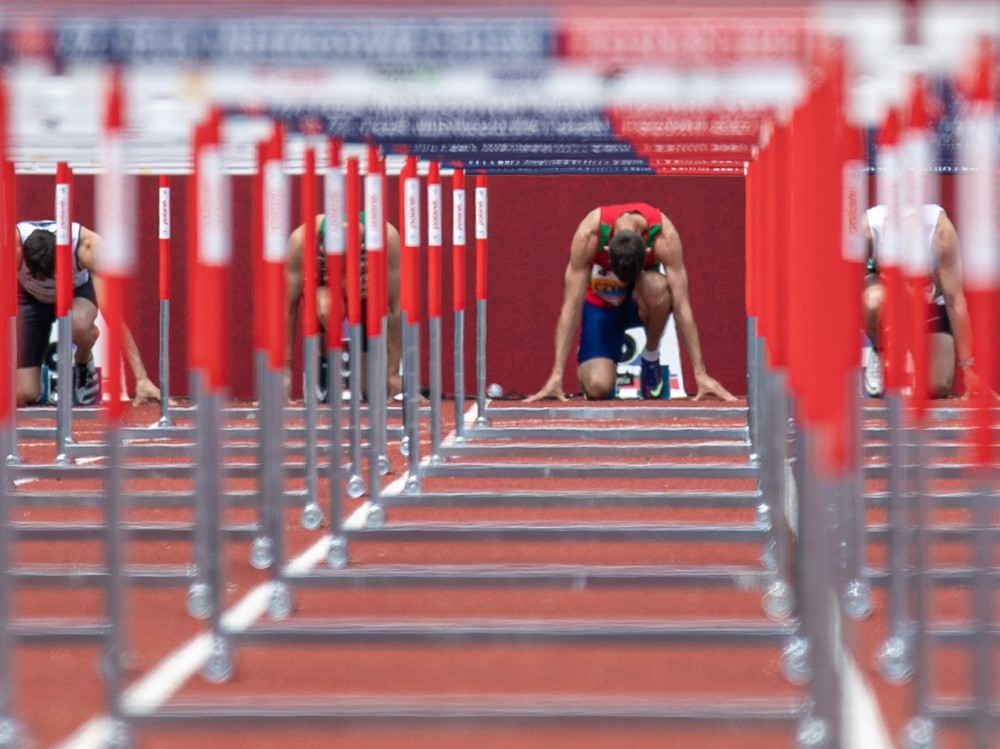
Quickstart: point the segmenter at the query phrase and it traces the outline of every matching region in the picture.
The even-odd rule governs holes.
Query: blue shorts
[[[621,305],[611,308],[600,307],[588,302],[584,303],[583,308],[578,356],[579,364],[594,358],[607,358],[617,363],[620,359],[627,329],[643,326],[636,303],[630,293]]]

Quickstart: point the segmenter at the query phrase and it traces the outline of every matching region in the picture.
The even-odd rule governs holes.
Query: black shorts
[[[50,341],[52,324],[55,320],[55,304],[41,301],[18,286],[18,368],[40,367],[44,361],[45,353]],[[84,298],[97,305],[96,292],[91,277],[87,281],[74,289],[74,298]]]
[[[953,332],[947,312],[946,306],[935,303],[928,304],[928,318],[927,327],[928,333],[941,333],[953,335]]]

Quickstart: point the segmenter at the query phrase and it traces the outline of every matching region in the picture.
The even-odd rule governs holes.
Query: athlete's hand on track
[[[137,406],[149,402],[159,402],[161,397],[160,389],[147,377],[137,380],[135,396],[132,402]]]
[[[532,402],[544,399],[554,399],[562,401],[568,400],[563,390],[563,378],[562,374],[553,374],[539,391],[525,399],[525,402]]]
[[[708,395],[714,395],[724,401],[733,401],[738,400],[716,380],[707,374],[703,374],[695,377],[698,390],[693,400],[699,400]]]
[[[983,380],[977,372],[970,367],[963,369],[964,385],[964,392],[962,396],[962,400],[969,400],[986,390],[994,400],[1000,400],[1000,394],[990,388]]]

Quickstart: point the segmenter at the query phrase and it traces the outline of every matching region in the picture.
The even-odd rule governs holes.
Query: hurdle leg
[[[267,611],[275,618],[284,618],[291,612],[292,604],[289,586],[283,581],[285,552],[284,545],[284,497],[283,454],[285,430],[284,425],[284,392],[283,373],[279,370],[271,370],[265,374],[265,410],[269,415],[268,421],[276,427],[262,433],[263,453],[265,460],[262,469],[270,538],[268,566],[271,584],[271,595]]]
[[[72,317],[68,314],[57,319],[57,344],[58,360],[57,367],[59,383],[59,396],[57,402],[56,437],[56,464],[67,465],[74,462],[69,452],[69,447],[72,442],[72,416],[73,394],[72,367],[73,358],[72,349]],[[111,394],[112,397],[121,397],[117,394]]]
[[[853,394],[849,401],[846,428],[849,434],[858,435],[853,458],[853,467],[848,480],[844,482],[841,497],[842,516],[840,545],[843,551],[844,582],[841,599],[844,613],[853,619],[861,619],[869,616],[872,610],[871,590],[864,572],[864,558],[866,527],[865,522],[866,503],[864,496],[863,459],[863,441],[861,437],[861,427],[860,398],[857,394],[861,392],[860,371],[853,371],[848,374],[847,392]]]
[[[381,321],[381,334],[376,344],[376,354],[375,359],[377,372],[380,376],[379,385],[376,390],[369,389],[369,408],[377,404],[375,419],[372,423],[376,428],[371,438],[376,442],[378,449],[378,456],[377,465],[379,477],[387,475],[391,467],[388,455],[387,437],[388,429],[387,425],[389,400],[387,388],[388,362],[387,342],[388,338],[388,317],[383,317]]]
[[[200,542],[206,553],[202,574],[205,586],[206,602],[205,614],[211,634],[209,653],[202,667],[202,675],[209,682],[220,683],[231,678],[234,671],[234,664],[230,639],[224,631],[222,619],[224,604],[225,579],[223,566],[224,548],[222,529],[224,515],[222,453],[222,421],[223,401],[220,395],[206,392],[203,387],[198,396],[198,415],[199,445],[205,460],[201,482],[202,491],[197,494],[198,512],[203,528]]]
[[[161,299],[159,306],[159,354],[158,358],[160,393],[160,417],[157,423],[157,427],[168,427],[174,425],[170,416],[170,367],[169,344],[170,304],[169,299]]]
[[[102,673],[105,685],[109,728],[107,746],[120,749],[131,746],[130,730],[124,716],[123,701],[127,652],[125,625],[125,596],[126,580],[124,568],[123,488],[122,462],[123,452],[119,426],[115,420],[108,420],[106,441],[108,450],[107,474],[103,495],[104,517],[104,542],[107,572],[105,586],[107,617],[109,624],[108,635],[102,659]]]
[[[368,397],[369,428],[368,453],[369,457],[368,470],[368,512],[366,520],[368,527],[379,527],[385,523],[385,510],[381,503],[380,492],[381,462],[384,457],[381,453],[381,435],[382,415],[386,410],[383,406],[384,396],[387,392],[385,369],[382,363],[381,353],[384,349],[381,335],[369,336]]]
[[[476,365],[477,387],[477,426],[489,426],[490,422],[486,410],[486,300],[477,300],[476,337]]]
[[[455,443],[464,443],[464,403],[465,399],[464,384],[464,310],[459,309],[454,311],[454,350],[453,354],[454,384],[454,423]]]
[[[304,352],[304,383],[305,395],[304,399],[305,419],[305,463],[306,491],[305,501],[301,516],[302,527],[308,530],[315,530],[320,527],[323,517],[318,501],[317,432],[317,413],[318,405],[316,396],[318,380],[319,344],[317,335],[304,336],[303,348]]]
[[[877,654],[877,664],[884,678],[891,683],[901,683],[909,679],[914,673],[913,651],[914,625],[909,612],[909,593],[911,585],[911,572],[907,561],[911,542],[909,497],[904,496],[904,474],[907,462],[902,437],[901,399],[898,393],[887,393],[885,397],[889,440],[888,519],[887,563],[889,576],[888,587],[888,613],[891,631]],[[916,467],[920,467],[920,452],[914,444]],[[913,430],[913,438],[917,437],[917,430]],[[919,587],[922,583],[918,579],[915,584]]]
[[[4,462],[8,465],[18,465],[21,461],[21,456],[17,449],[17,417],[12,412],[7,429],[7,436],[6,443],[0,451],[4,457]],[[17,369],[17,354],[13,353],[10,359],[11,376],[10,381],[10,401],[12,405],[17,405],[17,377],[13,376]],[[17,352],[17,315],[12,315],[9,321],[10,331],[10,340],[11,352]]]
[[[802,632],[808,643],[809,686],[814,702],[812,714],[801,722],[799,732],[800,745],[842,747],[841,732],[843,701],[839,659],[841,655],[840,614],[835,595],[838,585],[833,550],[835,536],[832,532],[833,517],[837,510],[837,496],[844,488],[824,477],[816,468],[819,435],[800,433],[798,458],[803,479],[799,486],[802,496],[799,528],[800,558],[809,560],[800,569],[801,581],[798,598]]]
[[[6,461],[0,461],[0,525],[0,749],[14,749],[19,743],[20,730],[13,717],[14,638],[11,633],[13,580],[11,564],[12,560],[11,495]],[[4,429],[0,434],[0,444],[7,455],[12,451],[10,430]],[[10,418],[14,423],[13,412]]]
[[[429,347],[428,357],[429,371],[430,403],[430,433],[431,439],[429,461],[432,465],[441,463],[440,449],[441,441],[442,376],[442,340],[441,321],[439,317],[433,317],[428,321]]]
[[[341,370],[341,353],[339,349],[328,349],[327,356],[329,397],[328,406],[330,423],[329,434],[329,457],[327,469],[329,501],[329,517],[331,540],[326,560],[331,568],[343,568],[348,562],[348,542],[343,530],[343,479],[342,454],[343,384]]]
[[[348,374],[350,394],[350,425],[351,451],[350,474],[347,484],[347,492],[349,496],[356,499],[362,496],[365,491],[365,483],[361,473],[362,432],[361,421],[361,377],[360,364],[363,355],[362,348],[362,333],[361,324],[349,326],[349,351],[350,369]]]
[[[415,323],[404,325],[404,404],[405,430],[408,441],[408,473],[404,488],[406,492],[416,494],[421,492],[420,459],[420,394],[419,390],[420,372],[419,344],[420,334],[420,325]],[[408,339],[405,334],[408,327],[410,329]]]
[[[765,556],[774,575],[764,595],[763,604],[766,614],[775,619],[782,619],[791,615],[795,608],[795,594],[791,582],[793,574],[792,568],[791,539],[794,532],[787,507],[791,490],[786,474],[788,415],[788,400],[780,373],[769,372],[764,374],[761,389],[765,398],[761,424],[762,432],[769,438],[761,446],[762,507],[758,507],[758,523],[770,528]]]

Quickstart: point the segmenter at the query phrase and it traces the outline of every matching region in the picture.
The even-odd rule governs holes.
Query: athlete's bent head
[[[627,284],[633,283],[643,269],[646,261],[646,246],[642,238],[637,232],[630,230],[623,230],[616,233],[611,239],[608,247],[611,269],[620,280]]]
[[[42,229],[36,229],[22,242],[22,257],[30,275],[37,279],[44,280],[53,278],[55,273],[55,233]]]

